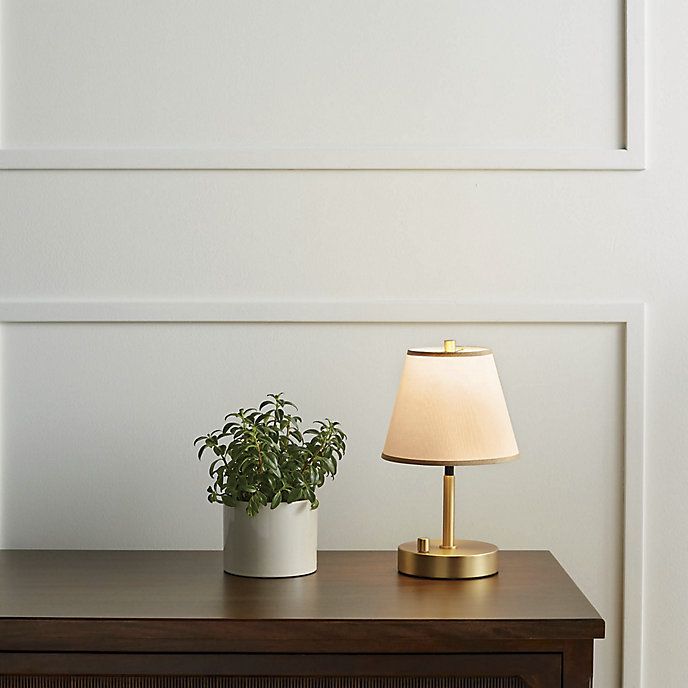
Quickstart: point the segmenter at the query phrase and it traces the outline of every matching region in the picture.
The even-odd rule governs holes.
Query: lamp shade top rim
[[[441,347],[415,347],[407,350],[407,355],[412,356],[427,356],[450,357],[477,356],[491,355],[493,353],[489,348],[478,346],[458,346],[455,351],[447,351]]]

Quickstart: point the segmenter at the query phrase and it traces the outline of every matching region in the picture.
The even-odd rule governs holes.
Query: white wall
[[[686,506],[688,393],[686,360],[688,271],[686,141],[685,133],[688,6],[678,0],[648,1],[649,165],[645,172],[105,172],[0,172],[0,297],[4,299],[169,299],[288,300],[447,299],[461,301],[646,301],[648,306],[645,687],[683,686],[688,640],[688,591],[680,573],[688,568],[688,510]],[[2,459],[4,546],[43,546],[42,518],[54,511],[60,518],[48,534],[68,546],[136,546],[140,532],[125,542],[120,528],[102,529],[103,521],[72,528],[70,518],[99,508],[117,514],[117,504],[74,489],[89,472],[87,451],[76,464],[58,419],[69,418],[98,443],[112,437],[112,428],[96,410],[112,410],[143,437],[157,411],[154,390],[138,388],[130,370],[117,377],[107,365],[132,365],[162,378],[198,346],[236,373],[238,353],[225,355],[222,337],[212,327],[190,330],[148,326],[94,326],[8,326],[3,335],[3,413],[5,434]],[[400,522],[378,518],[379,505],[357,500],[356,470],[372,459],[377,430],[382,431],[387,397],[370,405],[370,427],[357,416],[352,426],[360,431],[339,482],[328,488],[321,532],[327,546],[393,546],[402,536],[402,525],[432,527],[432,512]],[[566,407],[538,432],[528,413],[530,400],[519,388],[528,377],[513,356],[512,343],[542,336],[535,326],[504,332],[498,327],[481,326],[470,333],[505,343],[500,355],[514,382],[507,391],[523,431],[530,458],[503,468],[516,481],[549,455],[557,463],[566,453],[575,418],[560,426]],[[106,474],[120,495],[128,494],[144,521],[170,508],[162,494],[149,504],[140,484],[126,485],[127,470],[145,477],[156,457],[149,447],[119,439]],[[49,483],[37,483],[42,496],[53,484],[59,498],[26,510],[28,463],[37,459],[19,440],[34,420],[41,440],[55,440],[61,471],[47,460]],[[337,388],[296,389],[311,416],[330,403],[344,416],[363,413],[356,405],[371,399],[364,378],[343,402]],[[577,564],[580,543],[569,544],[571,561],[560,555],[590,597],[614,619],[614,590],[602,591],[609,572]],[[58,404],[65,381],[74,380],[73,392],[91,392],[100,351],[107,388],[94,408],[74,407],[92,413],[89,427],[79,426],[80,417]],[[601,349],[590,354],[588,372],[601,355],[601,380],[618,393],[617,330],[600,328],[591,335]],[[189,403],[189,430],[210,423],[233,401],[213,390],[207,396],[196,390]],[[587,450],[617,456],[618,398],[605,398],[595,443]],[[475,522],[471,527],[509,546],[549,546],[545,535],[504,531]],[[473,519],[480,512],[476,494],[497,473],[495,468],[472,473],[460,495]],[[338,517],[351,502],[376,525],[354,542]],[[392,475],[402,495],[416,484],[416,473],[373,463],[376,479]],[[147,400],[144,421],[122,411],[117,389]],[[396,330],[394,347],[421,336],[437,337],[444,328]],[[612,680],[619,667],[615,649],[605,640],[603,677]],[[200,532],[197,542],[188,524],[182,534],[189,546],[212,546],[218,533]],[[183,494],[185,472],[198,468],[191,457],[170,479],[175,495]],[[581,331],[565,329],[552,336],[562,350],[581,340]],[[539,403],[546,405],[559,375],[552,365]],[[601,484],[607,498],[620,488],[611,471]],[[578,494],[562,494],[562,504],[575,516]],[[566,553],[566,523],[552,541]],[[161,547],[174,542],[156,520]],[[213,524],[210,511],[185,523]],[[179,392],[188,392],[189,377],[176,376]],[[188,491],[201,489],[203,478],[195,473]],[[194,370],[209,378],[211,372],[205,363]],[[248,391],[250,373],[236,379]],[[392,363],[380,380],[394,379]],[[63,506],[67,497],[73,498],[71,516]],[[292,376],[287,364],[272,371]],[[515,510],[504,507],[509,526]],[[611,505],[609,530],[618,514]],[[3,102],[4,120],[13,111]],[[4,122],[5,139],[14,130]],[[422,489],[433,490],[430,477]],[[579,394],[585,382],[574,381]],[[162,418],[170,408],[166,398]]]

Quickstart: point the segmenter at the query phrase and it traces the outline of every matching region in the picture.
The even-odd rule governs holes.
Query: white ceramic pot
[[[289,504],[283,503],[274,509],[262,508],[256,516],[249,517],[243,504],[238,507],[224,507],[224,569],[227,573],[244,576],[270,578],[301,576],[315,572],[317,565],[317,510],[312,510],[308,501],[300,501]]]

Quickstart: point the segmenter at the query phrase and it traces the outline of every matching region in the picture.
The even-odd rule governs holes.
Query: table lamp
[[[486,348],[474,346],[457,347],[455,340],[445,340],[443,347],[408,349],[382,455],[383,459],[393,462],[444,467],[443,490],[443,524],[441,541],[422,537],[398,546],[398,569],[400,573],[427,578],[475,578],[493,575],[498,572],[498,548],[490,543],[468,540],[454,540],[454,466],[501,463],[517,457],[518,450],[492,352]]]

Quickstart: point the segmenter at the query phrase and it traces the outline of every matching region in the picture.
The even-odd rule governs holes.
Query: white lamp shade
[[[441,349],[412,349],[408,351],[382,455],[383,459],[404,463],[435,465],[463,465],[497,463],[516,458],[518,450],[492,351],[481,347],[464,347],[448,354]]]

